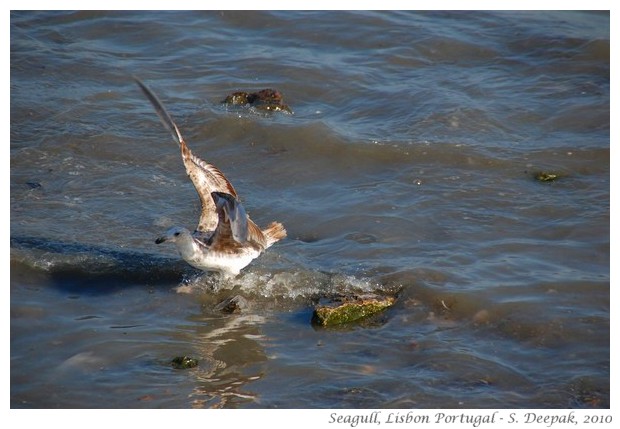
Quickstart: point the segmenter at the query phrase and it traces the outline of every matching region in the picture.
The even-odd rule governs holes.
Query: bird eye
[[[175,231],[174,236],[179,236],[180,234],[180,232],[176,232]]]

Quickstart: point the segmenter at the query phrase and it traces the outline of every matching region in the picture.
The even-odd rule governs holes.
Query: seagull
[[[164,235],[156,239],[155,244],[167,242],[174,243],[181,257],[192,266],[204,271],[218,272],[225,278],[235,277],[246,266],[274,243],[286,237],[286,230],[280,222],[273,222],[263,229],[257,226],[248,216],[233,186],[220,170],[192,153],[181,134],[177,126],[154,93],[140,80],[134,76],[136,82],[153,106],[161,121],[180,147],[181,155],[186,171],[196,190],[201,202],[201,212],[198,224],[194,232],[180,226],[175,226],[167,230]]]

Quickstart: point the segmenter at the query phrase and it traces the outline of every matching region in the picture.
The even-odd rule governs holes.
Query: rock
[[[194,358],[187,356],[179,356],[174,358],[173,358],[171,362],[173,368],[178,369],[186,369],[196,367],[198,364],[198,360]]]
[[[322,326],[330,326],[344,324],[360,320],[377,313],[393,305],[396,299],[390,296],[381,296],[373,294],[368,295],[345,297],[338,297],[328,304],[318,305],[315,307],[312,319],[312,323]]]
[[[253,93],[241,92],[235,92],[227,96],[223,101],[223,103],[233,105],[249,105],[259,110],[272,111],[280,111],[291,114],[294,112],[283,102],[281,93],[279,91],[272,89],[264,89]]]
[[[248,97],[249,94],[246,92],[234,92],[225,98],[222,103],[237,105],[242,105],[249,104]]]
[[[215,306],[215,310],[230,314],[234,313],[238,313],[243,310],[248,308],[248,303],[246,299],[239,295],[234,296],[226,299]]]
[[[534,174],[535,179],[539,181],[544,182],[553,181],[559,178],[559,176],[557,173],[545,172],[538,172]]]

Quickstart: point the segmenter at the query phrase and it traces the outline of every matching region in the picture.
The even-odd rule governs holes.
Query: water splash
[[[328,273],[312,270],[298,269],[293,271],[272,272],[266,271],[248,271],[233,279],[221,279],[218,275],[204,274],[189,279],[177,288],[177,292],[192,293],[238,293],[248,297],[265,298],[281,298],[290,300],[307,299],[316,299],[324,297],[353,294],[362,294],[374,292],[389,292],[385,286],[369,278],[337,273]]]

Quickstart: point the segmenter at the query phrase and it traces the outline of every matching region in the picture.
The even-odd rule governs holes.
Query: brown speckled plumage
[[[235,275],[253,259],[274,243],[287,236],[286,231],[281,223],[273,222],[263,230],[257,226],[247,215],[240,202],[236,191],[231,183],[218,168],[194,155],[187,145],[178,128],[159,100],[146,85],[136,78],[136,82],[153,105],[161,121],[179,145],[184,166],[199,196],[201,203],[201,214],[195,231],[191,235],[187,229],[179,227],[173,227],[163,236],[157,239],[157,243],[168,241],[174,241],[182,257],[193,266],[206,271],[218,271],[226,275]],[[227,211],[229,206],[236,207],[242,219],[231,219]],[[225,199],[230,204],[216,204],[221,199]],[[238,231],[242,231],[243,239],[234,236]]]

